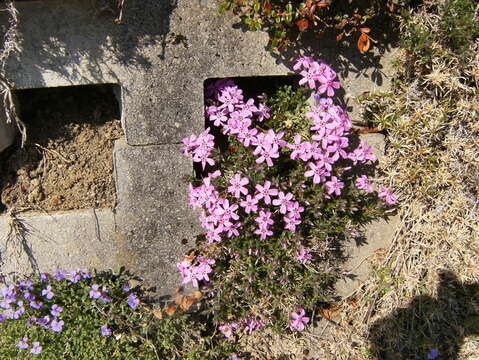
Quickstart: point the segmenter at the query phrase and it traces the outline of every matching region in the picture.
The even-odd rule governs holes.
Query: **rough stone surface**
[[[370,271],[370,262],[376,260],[375,257],[381,256],[390,246],[397,228],[400,220],[398,214],[385,219],[381,219],[372,222],[365,227],[365,242],[359,243],[352,241],[346,244],[343,249],[345,255],[348,259],[343,266],[345,277],[336,284],[336,291],[337,295],[344,297],[349,295],[368,278]],[[365,141],[367,145],[372,146],[373,152],[377,157],[380,163],[384,158],[385,144],[385,139],[384,135],[377,133],[371,134],[364,134],[360,136],[360,139]]]
[[[19,13],[21,42],[18,56],[10,58],[6,68],[7,76],[17,89],[104,83],[115,83],[121,86],[122,125],[126,134],[126,141],[118,142],[115,149],[115,159],[118,205],[115,211],[116,232],[109,253],[99,265],[108,266],[117,263],[128,265],[151,284],[165,291],[177,285],[178,275],[175,264],[184,252],[193,245],[192,240],[199,232],[196,215],[187,205],[187,184],[182,177],[192,173],[191,163],[177,151],[182,138],[204,128],[203,107],[203,83],[206,78],[289,74],[293,60],[300,54],[297,48],[281,55],[266,51],[268,37],[266,33],[245,31],[238,18],[230,14],[220,14],[216,11],[217,3],[212,0],[128,0],[123,24],[115,24],[108,8],[100,8],[101,1],[81,0],[16,2]],[[339,93],[343,105],[351,111],[353,120],[357,117],[357,107],[353,100],[354,96],[388,86],[390,72],[389,61],[394,52],[386,46],[365,57],[357,51],[354,44],[349,48],[340,47],[335,41],[315,40],[298,44],[302,54],[324,59],[337,70],[344,87]],[[73,221],[67,226],[82,241],[88,241],[90,235]],[[54,239],[58,234],[53,229],[46,237]],[[6,25],[5,14],[0,14],[0,24]]]
[[[118,262],[115,251],[116,241],[113,211],[104,209],[68,212],[47,215],[43,214],[24,214],[18,217],[23,230],[24,240],[19,236],[7,237],[11,229],[9,216],[0,216],[0,236],[1,256],[3,264],[2,273],[9,274],[27,275],[35,271],[50,271],[58,268],[63,269],[91,268],[104,269],[113,268]]]
[[[212,77],[270,75],[287,74],[297,53],[272,54],[266,50],[268,39],[266,32],[244,31],[244,26],[238,25],[239,19],[231,14],[219,14],[215,9],[216,4],[209,1],[133,0],[129,0],[123,24],[114,24],[111,14],[96,8],[90,0],[64,1],[53,0],[34,2],[18,3],[22,42],[20,55],[9,62],[6,72],[17,88],[28,88],[114,82],[122,86],[122,113],[128,144],[135,145],[174,143],[202,127],[203,80]],[[387,86],[389,79],[387,75],[391,51],[382,48],[380,53],[366,57],[360,54],[355,47],[339,48],[335,41],[312,39],[309,46],[299,44],[306,51],[324,59],[337,69],[344,86],[343,103],[355,114],[355,104],[351,98],[365,91],[373,91],[379,87]]]
[[[118,197],[118,204],[115,217],[118,232],[122,238],[122,243],[118,250],[124,262],[137,273],[142,275],[150,286],[155,286],[165,292],[178,286],[180,280],[176,265],[186,251],[194,245],[195,237],[201,232],[196,215],[190,210],[187,197],[188,191],[188,178],[192,173],[192,162],[182,154],[179,145],[165,145],[138,147],[129,146],[122,140],[116,142],[114,152],[116,168],[115,173]]]

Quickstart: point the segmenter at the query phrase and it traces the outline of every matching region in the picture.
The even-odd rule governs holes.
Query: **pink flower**
[[[258,208],[257,203],[258,203],[258,199],[255,197],[250,196],[252,195],[247,195],[246,198],[246,200],[242,200],[239,205],[245,209],[245,213],[249,214],[251,212],[256,212]]]
[[[245,195],[248,194],[248,190],[243,186],[248,184],[249,182],[248,178],[245,177],[241,178],[241,176],[238,172],[234,177],[230,179],[230,184],[232,185],[228,187],[228,192],[233,193],[236,198],[240,198],[241,194]]]
[[[260,240],[262,240],[266,239],[266,237],[273,235],[273,232],[269,230],[265,227],[261,227],[260,225],[260,228],[254,231],[254,233],[260,235]]]
[[[259,200],[262,199],[264,200],[265,204],[271,204],[271,200],[270,195],[272,196],[276,196],[278,194],[278,190],[270,188],[271,184],[271,182],[269,181],[265,181],[264,185],[262,186],[258,184],[255,187],[258,192],[255,197]]]
[[[388,205],[393,205],[397,202],[398,198],[395,194],[394,196],[393,190],[383,186],[380,187],[380,193],[379,191],[378,197],[384,199],[385,201]]]
[[[326,169],[325,170],[324,163],[320,162],[315,163],[309,162],[308,165],[311,169],[307,171],[304,173],[305,177],[313,177],[313,184],[317,184],[326,180],[326,175],[328,177],[329,173]]]
[[[220,326],[219,325],[219,330],[224,334],[226,338],[228,338],[232,336],[234,330],[236,330],[238,326],[237,323],[232,322],[234,323],[224,324]]]
[[[299,250],[298,254],[295,258],[303,264],[304,264],[312,259],[312,255],[309,253],[309,249],[305,248],[306,247],[301,246]]]
[[[330,195],[333,193],[337,194],[335,195],[339,195],[341,194],[341,190],[344,186],[344,183],[338,180],[338,178],[334,176],[332,176],[330,181],[329,181],[325,183],[327,190],[328,194]]]
[[[356,179],[356,180],[355,184],[358,189],[367,191],[368,192],[372,192],[373,190],[369,180],[367,176],[365,175],[363,175]]]
[[[290,322],[290,327],[291,329],[295,329],[299,331],[303,331],[305,328],[304,324],[308,323],[310,319],[308,319],[310,318],[305,316],[305,312],[303,308],[299,307],[298,306],[297,310],[300,313],[292,312],[291,315],[292,320]]]
[[[255,162],[259,164],[265,161],[269,167],[273,167],[273,163],[272,158],[279,158],[278,145],[274,144],[272,146],[270,145],[265,146],[260,152],[260,157]]]
[[[286,196],[283,192],[279,192],[278,195],[278,199],[272,200],[272,204],[276,206],[280,206],[280,213],[285,215],[289,207],[290,202],[293,198],[293,194],[291,193],[287,193]]]

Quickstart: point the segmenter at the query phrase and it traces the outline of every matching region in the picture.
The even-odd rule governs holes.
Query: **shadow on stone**
[[[397,309],[388,316],[377,321],[371,326],[369,338],[371,342],[372,349],[378,360],[412,359],[422,359],[453,360],[458,359],[458,354],[466,336],[479,335],[479,283],[464,283],[458,280],[455,274],[449,271],[439,271],[440,282],[437,291],[437,298],[425,295],[414,297],[407,308]]]
[[[106,61],[138,68],[149,69],[152,65],[147,55],[142,52],[144,48],[154,44],[162,44],[162,55],[167,43],[167,35],[170,30],[170,15],[177,5],[177,0],[127,0],[122,23],[115,23],[116,12],[115,1],[104,1],[77,0],[68,2],[58,1],[24,2],[16,4],[19,13],[20,23],[19,30],[23,37],[21,61],[25,63],[25,54],[35,54],[35,66],[29,66],[28,77],[31,83],[43,83],[44,72],[53,69],[67,79],[75,82],[82,79],[85,72],[91,77],[88,82],[95,78],[98,82],[103,82],[105,78],[113,79],[117,76],[113,70],[109,71],[103,66]],[[55,29],[47,37],[45,27]],[[78,70],[78,62],[81,58],[81,64]],[[73,73],[67,70],[73,68]],[[53,20],[56,24],[50,24]],[[16,71],[13,67],[10,71]]]

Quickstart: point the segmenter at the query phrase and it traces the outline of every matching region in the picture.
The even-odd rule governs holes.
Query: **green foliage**
[[[252,148],[247,148],[233,136],[228,136],[228,150],[220,154],[217,168],[223,175],[210,181],[224,197],[231,177],[237,173],[246,174],[251,184],[263,184],[270,180],[274,187],[285,193],[291,192],[296,200],[305,207],[300,223],[295,232],[285,230],[278,210],[274,214],[276,221],[270,230],[275,234],[262,241],[253,231],[257,228],[256,219],[257,214],[252,214],[241,219],[240,235],[222,239],[220,243],[207,245],[204,240],[199,242],[199,254],[216,259],[210,285],[203,290],[210,294],[209,307],[218,323],[242,323],[251,319],[271,326],[280,332],[289,326],[291,312],[299,305],[311,313],[322,303],[330,301],[334,283],[339,277],[341,259],[339,255],[341,243],[361,233],[361,226],[382,215],[387,208],[377,195],[358,190],[354,185],[358,173],[347,169],[343,163],[334,172],[345,184],[341,196],[328,196],[325,187],[305,178],[305,162],[289,158],[292,150],[283,148],[283,152],[271,167],[256,163],[257,155],[253,154]],[[270,129],[285,131],[282,140],[294,144],[294,136],[300,134],[303,141],[311,141],[313,120],[304,116],[310,109],[311,90],[285,86],[265,101],[271,110],[269,119],[256,125],[263,131]],[[296,259],[302,247],[309,249],[314,256],[314,260],[303,263]],[[203,180],[196,180],[195,186],[200,186]]]
[[[22,294],[25,294],[17,284],[15,288],[18,300],[23,301],[26,311],[19,319],[8,319],[0,324],[0,359],[34,358],[41,359],[80,359],[84,360],[119,359],[215,359],[231,352],[232,346],[215,337],[208,328],[208,320],[200,315],[179,314],[161,319],[154,316],[152,309],[139,285],[127,292],[123,288],[131,279],[130,275],[123,271],[116,274],[110,271],[95,273],[92,278],[85,278],[75,283],[66,279],[58,280],[50,279],[47,283],[36,277],[32,280],[32,288],[29,292],[45,304],[40,310],[32,308]],[[35,324],[32,315],[38,319],[46,315],[52,320],[51,308],[54,303],[64,309],[57,317],[65,322],[61,332],[55,332],[50,328]],[[104,295],[109,297],[110,301],[90,298],[89,293],[93,284],[98,284],[101,290],[104,286],[109,290]],[[128,296],[133,293],[137,294],[141,300],[139,305],[133,308],[128,305]],[[42,347],[42,352],[36,356],[29,353],[33,342],[39,342]],[[46,288],[47,284],[51,286],[51,290],[55,295],[49,300],[42,296],[42,290]],[[21,349],[16,345],[23,337],[28,337],[29,349]],[[100,329],[106,324],[111,331],[111,335],[103,336]]]
[[[410,0],[376,0],[354,1],[331,0],[325,1],[319,0],[224,0],[220,7],[220,12],[230,10],[240,15],[250,30],[266,30],[270,36],[270,46],[274,49],[287,47],[298,38],[301,32],[310,31],[318,35],[331,30],[341,39],[355,33],[358,38],[361,34],[360,27],[369,26],[371,21],[381,18],[391,22],[393,17],[400,9],[409,4]]]
[[[406,20],[402,26],[403,44],[415,65],[415,69],[422,73],[426,72],[431,69],[433,59],[439,57],[446,61],[457,58],[464,60],[468,49],[479,37],[479,6],[476,0],[448,0],[442,5],[435,3],[427,4],[421,9],[431,21],[419,21],[415,12],[410,12],[405,16]]]

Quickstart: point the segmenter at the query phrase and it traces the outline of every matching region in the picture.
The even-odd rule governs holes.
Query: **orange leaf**
[[[321,312],[324,318],[328,319],[332,319],[337,317],[340,313],[339,307],[337,306],[331,306],[333,307],[321,309]]]
[[[344,37],[344,32],[340,33],[339,35],[337,35],[336,39],[337,41],[341,41]]]
[[[166,313],[170,316],[171,316],[176,312],[178,308],[177,306],[173,304],[169,304],[165,310]]]
[[[296,24],[297,25],[299,30],[302,31],[306,30],[309,26],[309,23],[307,19],[301,19],[297,21]]]
[[[156,318],[161,319],[163,318],[162,311],[161,309],[157,309],[153,311],[153,314]]]
[[[371,29],[367,27],[364,27],[359,29],[362,33],[368,33],[372,30]]]
[[[202,295],[201,291],[197,291],[199,290],[195,291],[193,296],[197,299],[201,299],[203,297],[203,293]]]
[[[330,5],[330,3],[326,2],[318,2],[316,5],[320,7],[326,7]]]
[[[263,7],[265,10],[270,11],[272,10],[272,6],[271,3],[267,2],[269,3],[265,3]]]
[[[192,305],[193,304],[197,301],[197,299],[193,297],[185,297],[180,305],[181,309],[184,310],[188,310]]]
[[[361,53],[363,53],[367,52],[370,46],[370,41],[368,36],[364,33],[362,33],[358,41],[358,48]]]
[[[362,17],[362,16],[358,14],[354,14],[354,18],[355,16],[356,18],[361,19]]]

